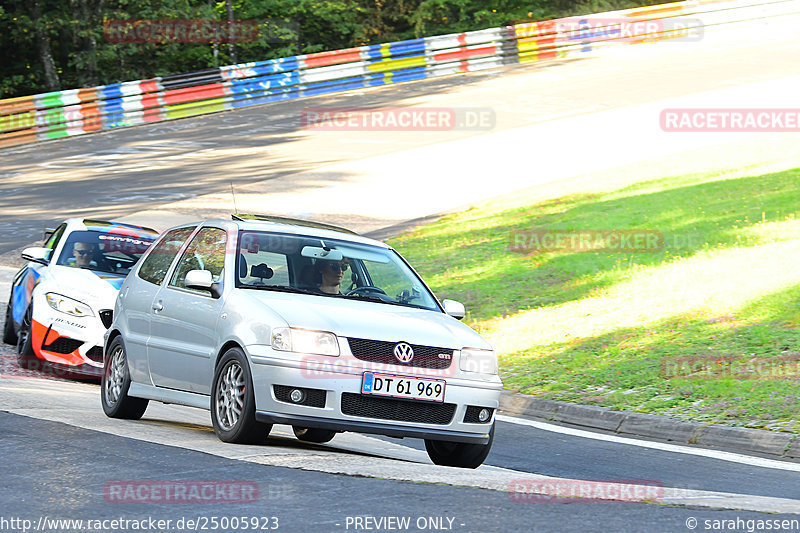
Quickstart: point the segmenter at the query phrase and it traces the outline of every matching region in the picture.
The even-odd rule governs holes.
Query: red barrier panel
[[[497,53],[497,48],[493,45],[486,46],[471,48],[464,48],[457,51],[440,53],[432,56],[436,61],[441,61],[470,59],[471,57],[494,55]]]
[[[226,96],[222,83],[213,84],[179,89],[168,91],[164,91],[162,98],[164,104],[169,105],[198,101]]]
[[[344,63],[361,61],[361,52],[359,47],[335,51],[314,53],[306,55],[304,60],[306,68],[310,68]]]

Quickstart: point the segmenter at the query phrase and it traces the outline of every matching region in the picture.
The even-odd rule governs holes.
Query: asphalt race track
[[[754,458],[699,458],[689,453],[667,453],[529,428],[521,420],[504,417],[498,422],[498,441],[485,466],[473,471],[432,466],[417,443],[352,434],[338,435],[329,445],[308,445],[295,440],[286,427],[276,427],[267,446],[230,446],[218,441],[209,427],[208,414],[200,410],[153,404],[141,422],[107,420],[100,409],[97,385],[62,381],[10,370],[0,393],[5,412],[0,418],[4,439],[3,477],[7,487],[0,501],[5,514],[37,521],[39,517],[82,519],[154,517],[165,519],[180,517],[269,515],[279,517],[282,531],[347,531],[346,518],[357,516],[445,516],[455,519],[453,531],[561,530],[624,531],[680,531],[686,520],[763,519],[779,515],[733,510],[729,508],[763,509],[783,514],[799,511],[798,464],[765,460],[758,467]],[[259,495],[256,502],[191,504],[161,503],[117,504],[107,486],[134,480],[159,482],[215,480],[255,484]],[[573,502],[568,499],[527,501],[507,492],[513,483],[543,482],[554,478],[568,484],[570,479],[654,487],[653,503],[605,502]]]
[[[6,254],[38,239],[45,227],[68,216],[129,217],[138,221],[169,226],[177,220],[230,213],[235,208],[230,185],[234,185],[239,212],[249,208],[339,221],[362,232],[464,206],[506,192],[647,158],[726,142],[740,134],[668,134],[659,130],[659,112],[666,107],[724,105],[728,100],[742,106],[778,106],[795,102],[799,83],[795,69],[800,50],[791,22],[784,21],[725,38],[708,35],[707,41],[622,48],[613,55],[548,66],[526,66],[282,103],[0,151],[0,254]],[[486,110],[496,118],[491,130],[459,128],[449,131],[315,131],[301,128],[302,109],[322,106],[345,107],[446,107]],[[16,264],[18,255],[0,256],[0,264]],[[414,185],[423,186],[426,194],[409,194]]]
[[[38,240],[43,229],[68,216],[121,218],[162,229],[190,218],[227,215],[234,208],[313,217],[386,236],[415,221],[470,205],[505,192],[570,179],[587,171],[750,138],[742,134],[724,139],[714,135],[669,135],[659,130],[657,118],[662,108],[734,103],[741,107],[796,106],[800,49],[796,20],[756,29],[745,38],[708,37],[704,42],[629,48],[610,56],[547,66],[527,66],[267,106],[0,151],[0,300],[5,303],[20,249]],[[342,433],[325,446],[300,443],[287,426],[277,426],[264,446],[234,446],[221,443],[212,432],[208,412],[152,402],[141,422],[110,420],[101,411],[97,385],[19,369],[12,348],[0,346],[0,480],[0,531],[122,531],[147,529],[111,520],[165,520],[151,531],[242,531],[253,517],[262,531],[751,531],[761,529],[800,531],[800,464],[763,458],[643,441],[617,442],[605,435],[579,436],[559,428],[501,414],[494,446],[484,466],[472,471],[433,466],[420,442]],[[495,118],[491,128],[447,131],[333,132],[302,129],[299,118],[304,107],[324,106],[452,107],[487,110]],[[227,498],[221,493],[202,502],[151,497],[120,502],[114,488],[143,482],[196,484],[226,482],[251,489],[250,498]],[[530,497],[519,487],[575,489],[585,498]],[[761,135],[761,142],[797,146],[796,138]],[[52,524],[51,519],[85,520],[80,524]]]

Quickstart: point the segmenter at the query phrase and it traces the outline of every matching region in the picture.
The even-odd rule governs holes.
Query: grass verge
[[[516,193],[441,219],[389,242],[411,261],[439,296],[462,300],[470,312],[465,320],[495,343],[500,354],[501,372],[506,388],[542,397],[673,416],[684,419],[800,432],[800,309],[800,150],[787,140],[712,147]],[[518,233],[536,231],[536,236],[584,234],[589,230],[620,232],[657,232],[659,245],[641,247],[633,254],[529,246],[521,254],[510,249],[523,242]]]

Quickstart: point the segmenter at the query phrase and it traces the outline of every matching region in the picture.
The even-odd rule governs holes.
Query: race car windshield
[[[92,231],[75,231],[68,235],[57,262],[58,265],[87,269],[98,272],[122,275],[127,275],[131,269],[153,241],[147,238]]]
[[[236,286],[242,288],[316,294],[322,296],[358,299],[380,303],[436,310],[440,310],[434,297],[414,272],[395,251],[380,247],[340,240],[252,231],[241,231],[238,242]]]

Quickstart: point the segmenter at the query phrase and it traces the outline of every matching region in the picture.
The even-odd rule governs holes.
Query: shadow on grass
[[[670,178],[642,183],[604,195],[575,195],[520,208],[484,213],[479,208],[448,216],[433,224],[393,240],[392,244],[404,254],[430,283],[439,296],[461,300],[471,311],[470,320],[481,320],[526,309],[552,305],[582,298],[625,279],[635,268],[661,265],[677,257],[689,257],[701,250],[760,244],[764,240],[751,230],[763,222],[785,221],[800,214],[800,168],[783,172],[687,185],[674,186],[675,181],[685,181],[686,177]],[[635,253],[555,252],[522,254],[510,251],[515,232],[532,230],[653,230],[663,235],[663,247]]]
[[[501,362],[502,376],[506,387],[542,397],[689,418],[694,420],[763,427],[774,421],[798,421],[796,431],[800,429],[800,290],[799,284],[760,299],[730,315],[711,317],[683,315],[646,327],[620,329],[604,335],[554,346],[539,346],[504,357]]]

